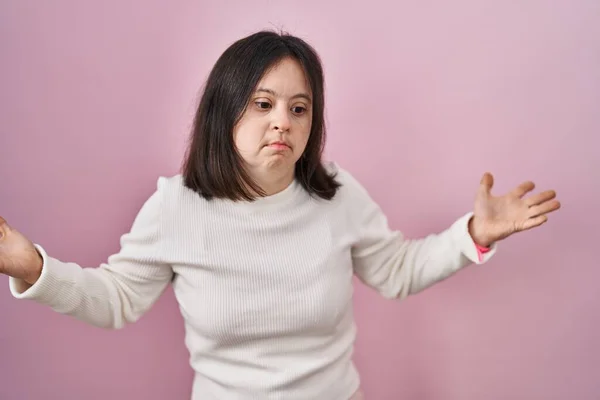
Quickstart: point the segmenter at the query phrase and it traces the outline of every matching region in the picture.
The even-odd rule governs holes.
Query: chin
[[[287,154],[279,153],[281,154],[276,154],[270,157],[266,163],[266,167],[271,170],[276,169],[288,170],[289,168],[293,168],[297,160],[297,159],[290,154],[286,155]]]

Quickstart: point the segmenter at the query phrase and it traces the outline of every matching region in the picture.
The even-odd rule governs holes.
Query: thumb
[[[493,188],[494,180],[492,174],[488,172],[486,172],[482,177],[480,183],[480,191],[488,195],[491,194],[492,186]]]

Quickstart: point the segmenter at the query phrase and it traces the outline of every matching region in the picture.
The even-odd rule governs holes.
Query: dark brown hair
[[[234,42],[218,59],[207,80],[196,112],[182,173],[185,185],[207,199],[216,198],[225,198],[233,200],[254,200],[253,192],[260,196],[265,194],[248,175],[243,167],[242,160],[235,147],[233,136],[234,127],[241,117],[257,84],[266,72],[284,58],[290,57],[298,61],[302,67],[311,88],[313,113],[311,131],[304,153],[295,166],[296,177],[305,190],[311,194],[327,200],[332,199],[340,185],[326,170],[321,159],[326,137],[324,118],[324,79],[321,61],[315,50],[303,40],[292,35],[267,31],[261,31]]]

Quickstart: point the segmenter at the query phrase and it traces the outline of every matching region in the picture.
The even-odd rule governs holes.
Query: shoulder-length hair
[[[243,167],[243,163],[234,143],[233,134],[234,127],[242,116],[257,85],[266,72],[284,58],[290,57],[298,61],[302,67],[311,88],[313,112],[311,130],[305,150],[295,166],[295,177],[307,192],[329,201],[335,194],[340,184],[326,170],[321,159],[326,137],[324,117],[324,77],[321,61],[315,50],[303,40],[295,36],[267,31],[260,31],[237,41],[227,48],[217,61],[206,82],[194,119],[182,172],[185,186],[198,193],[206,199],[217,198],[252,201],[257,193],[260,197],[265,193],[249,176]]]

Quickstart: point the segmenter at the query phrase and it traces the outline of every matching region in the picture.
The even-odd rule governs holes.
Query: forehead
[[[291,58],[285,58],[268,70],[259,82],[257,89],[268,89],[285,96],[292,96],[299,93],[310,93],[310,86],[303,69],[299,62]]]

